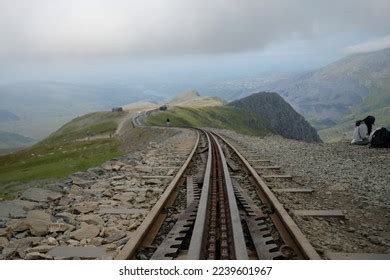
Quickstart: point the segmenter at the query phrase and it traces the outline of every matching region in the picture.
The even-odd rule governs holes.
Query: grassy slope
[[[88,135],[90,136],[113,133],[116,129],[118,125],[119,121],[124,115],[126,113],[120,112],[95,112],[76,118],[63,126],[58,130],[43,141],[39,144],[48,143],[61,141],[65,142],[88,137]]]
[[[349,140],[352,136],[355,121],[364,118],[368,115],[373,115],[376,119],[376,127],[384,126],[390,129],[390,82],[386,80],[379,80],[375,84],[368,86],[369,94],[358,108],[353,109],[351,113],[343,118],[339,123],[329,128],[320,130],[319,133],[322,139],[328,142],[332,142],[345,140]]]
[[[18,152],[0,157],[0,197],[8,197],[18,188],[13,188],[17,182],[28,182],[32,180],[51,179],[63,178],[74,172],[89,168],[121,154],[120,145],[120,140],[114,138],[79,141],[76,139],[82,139],[88,135],[108,134],[114,132],[122,115],[121,113],[99,112],[90,114],[77,118],[65,125],[46,139],[39,143],[31,147]]]
[[[160,112],[149,117],[147,121],[148,125],[164,126],[166,123],[166,119],[169,118],[172,126],[206,127],[231,129],[240,133],[261,136],[267,134],[268,130],[264,126],[262,121],[256,117],[252,115],[232,107],[224,106],[218,106],[214,107],[191,108],[183,107],[174,107],[165,112]]]

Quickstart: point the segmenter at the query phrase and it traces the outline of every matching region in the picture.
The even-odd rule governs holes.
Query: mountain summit
[[[170,102],[171,103],[179,103],[192,100],[197,99],[202,96],[196,91],[194,90],[188,90],[190,91],[186,91],[175,96]]]
[[[284,137],[309,142],[322,142],[316,131],[300,114],[295,111],[291,105],[286,102],[283,98],[276,93],[270,92],[260,92],[230,103],[228,105],[235,107],[254,114],[256,116],[265,121],[265,124],[268,129]]]

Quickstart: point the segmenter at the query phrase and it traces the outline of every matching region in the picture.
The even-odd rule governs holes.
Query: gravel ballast
[[[365,146],[357,146],[346,143],[327,143],[315,144],[287,139],[277,136],[269,136],[262,138],[243,135],[227,130],[215,130],[236,145],[238,143],[257,154],[259,159],[269,159],[273,165],[281,165],[281,174],[289,174],[293,176],[293,180],[279,179],[273,179],[266,181],[271,189],[282,188],[310,188],[314,190],[313,194],[293,193],[277,193],[277,197],[289,211],[306,209],[321,210],[342,210],[346,218],[293,216],[298,225],[319,252],[331,251],[355,253],[390,253],[390,149],[370,149]]]

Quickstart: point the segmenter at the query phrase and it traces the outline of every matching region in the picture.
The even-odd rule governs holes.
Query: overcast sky
[[[293,0],[105,0],[0,0],[0,57],[2,81],[24,79],[59,79],[66,76],[97,78],[101,76],[116,77],[126,71],[146,74],[150,71],[158,75],[165,69],[177,74],[185,69],[193,68],[206,75],[209,67],[214,73],[225,72],[227,67],[235,67],[245,75],[263,71],[299,70],[318,67],[350,53],[381,49],[390,46],[390,0]],[[99,70],[97,75],[96,68],[104,68],[108,71]]]

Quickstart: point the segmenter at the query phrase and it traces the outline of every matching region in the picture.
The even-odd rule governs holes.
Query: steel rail
[[[213,138],[216,144],[222,165],[224,183],[228,198],[228,204],[230,215],[229,215],[232,234],[233,245],[234,251],[235,259],[242,260],[248,260],[248,254],[245,239],[242,227],[241,220],[235,196],[232,182],[230,176],[225,156],[221,146],[218,141],[215,135],[211,135]]]
[[[288,213],[264,181],[259,175],[256,171],[240,152],[227,140],[222,136],[214,132],[211,132],[215,135],[225,143],[229,147],[233,150],[250,173],[254,179],[261,191],[265,196],[270,204],[272,205],[274,212],[277,216],[277,217],[281,222],[283,227],[281,228],[279,223],[274,223],[280,233],[283,234],[282,231],[286,231],[289,236],[299,250],[301,254],[305,259],[316,260],[320,260],[321,258],[308,240],[304,235]],[[271,219],[273,214],[271,214]]]
[[[207,204],[208,206],[210,187],[211,172],[212,164],[212,147],[210,139],[209,134],[204,131],[200,130],[200,131],[204,132],[207,138],[208,146],[208,154],[205,173],[202,188],[199,204],[193,231],[190,242],[189,251],[188,249],[187,259],[198,260],[202,258],[202,253],[204,249],[205,245],[205,235],[208,213]]]
[[[138,248],[142,244],[159,215],[164,208],[171,195],[178,185],[181,179],[188,167],[199,145],[200,137],[199,133],[200,132],[196,131],[197,134],[195,144],[190,154],[175,176],[170,183],[160,198],[137,229],[135,233],[129,240],[118,254],[115,259],[119,260],[130,259],[134,258]]]
[[[215,137],[206,131],[202,130],[206,135],[208,140],[208,157],[205,176],[195,223],[190,242],[189,250],[187,255],[187,259],[207,259],[206,244],[209,238],[209,230],[208,226],[210,211],[214,212],[210,204],[213,196],[211,192],[211,182],[212,170],[217,165],[221,166],[221,170],[213,174],[213,182],[219,182],[219,191],[218,195],[220,204],[224,204],[224,194],[226,191],[227,199],[227,209],[223,206],[224,211],[230,211],[222,214],[227,214],[225,220],[229,219],[228,224],[231,232],[231,236],[226,236],[233,242],[225,245],[230,247],[232,251],[229,257],[242,260],[248,259],[248,256],[245,239],[242,227],[241,220],[236,201],[234,191],[225,157],[222,148]],[[214,198],[217,195],[214,189]],[[218,187],[213,185],[214,188]],[[213,237],[213,243],[215,242]]]

